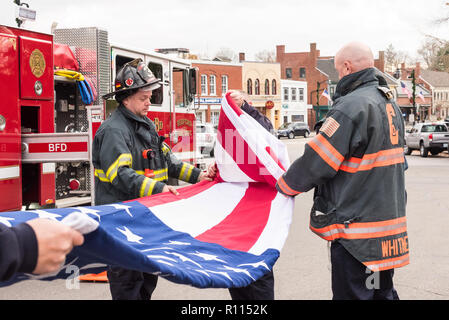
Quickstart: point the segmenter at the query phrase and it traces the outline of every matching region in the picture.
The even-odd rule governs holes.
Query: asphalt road
[[[407,157],[409,168],[406,173],[406,186],[408,194],[407,213],[411,264],[395,271],[395,285],[401,299],[412,300],[418,299],[427,300],[449,300],[449,250],[444,236],[449,225],[449,157],[447,153],[422,159],[415,150],[411,155]],[[309,231],[309,212],[312,202],[312,192],[296,196],[294,215],[288,239],[274,268],[275,276],[275,299],[292,300],[324,300],[331,299],[329,253],[326,242]],[[34,281],[26,281],[0,290],[0,299],[63,299],[110,300],[108,283],[80,283],[79,288],[67,288],[65,280],[52,281],[54,282]],[[175,284],[160,278],[152,299],[229,300],[230,296],[226,289],[201,289]],[[287,145],[291,161],[300,156],[308,139],[300,137],[293,140],[281,140]]]

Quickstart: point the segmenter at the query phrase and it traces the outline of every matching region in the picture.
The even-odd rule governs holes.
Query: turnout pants
[[[107,273],[111,295],[113,300],[149,300],[157,284],[158,277],[154,275],[133,270],[129,270],[114,266],[110,266]],[[274,300],[274,277],[272,271],[246,287],[236,288],[230,288],[229,290],[232,300]]]
[[[158,277],[154,275],[137,271],[124,269],[116,266],[109,266],[107,274],[111,294],[113,300],[147,300],[151,299],[151,296],[156,287],[157,283]]]
[[[394,269],[377,272],[367,271],[367,267],[356,259],[337,241],[333,241],[331,245],[332,283],[333,300],[399,300],[398,295],[393,285],[393,279]]]
[[[229,288],[229,290],[232,300],[274,300],[274,278],[273,271],[271,271],[259,279],[249,285],[245,287],[235,288]]]

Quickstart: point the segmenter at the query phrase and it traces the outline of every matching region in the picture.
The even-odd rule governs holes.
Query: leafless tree
[[[263,50],[255,54],[255,57],[256,61],[269,62],[275,62],[276,60],[276,55],[274,51],[267,50]]]
[[[430,70],[443,71],[449,71],[449,41],[429,35],[427,35],[421,46],[417,52],[427,65]]]
[[[217,52],[215,55],[215,59],[216,58],[223,61],[235,61],[237,58],[237,54],[231,49],[227,47],[221,47]]]
[[[391,43],[386,49],[385,52],[385,67],[386,71],[390,72],[394,72],[399,66],[403,62],[407,64],[411,61],[411,59],[408,53],[404,51],[398,50],[397,51]]]

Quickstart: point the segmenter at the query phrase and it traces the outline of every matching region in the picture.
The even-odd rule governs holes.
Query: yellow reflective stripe
[[[108,169],[106,173],[106,177],[112,182],[115,178],[117,176],[118,170],[119,167],[124,166],[132,167],[132,155],[130,154],[121,154],[117,159]]]
[[[166,143],[163,143],[162,146],[162,150],[165,156],[170,150],[171,150]]]
[[[193,170],[193,166],[188,164],[184,163],[181,169],[180,176],[179,174],[179,179],[183,180],[184,181],[188,182],[191,176]],[[187,173],[186,171],[187,169]]]
[[[144,178],[140,190],[140,197],[142,197],[151,195],[157,182],[158,181],[148,178]]]
[[[160,170],[155,170],[154,173],[155,174],[154,177],[151,178],[158,181],[163,181],[168,179],[168,170],[169,169],[165,168]],[[140,175],[145,175],[145,172],[141,170],[136,170],[136,174],[137,173]]]
[[[94,171],[94,175],[100,179],[98,180],[105,182],[109,182],[109,180],[106,176],[103,170],[99,169],[95,169]]]
[[[146,184],[147,184],[149,180],[148,178],[144,178],[144,179],[141,186],[140,191],[140,197],[143,197],[144,195],[145,190],[146,186]]]

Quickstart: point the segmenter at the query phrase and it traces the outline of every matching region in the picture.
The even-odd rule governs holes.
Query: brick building
[[[276,45],[276,61],[280,63],[281,67],[281,79],[307,81],[307,103],[313,105],[315,110],[309,108],[308,121],[309,126],[312,128],[316,121],[322,118],[331,106],[331,102],[322,94],[325,89],[333,97],[338,80],[338,74],[334,66],[334,57],[321,56],[316,43],[310,43],[308,52],[285,52],[285,45]],[[375,65],[380,71],[384,72],[384,51],[379,51],[379,58],[375,60]]]
[[[421,76],[421,69],[419,61],[414,67],[406,68],[405,63],[402,63],[400,68],[393,75],[397,82],[395,88],[396,93],[395,95],[396,101],[402,112],[407,122],[412,123],[418,120],[433,120],[432,113],[432,97],[431,90]],[[415,74],[415,104],[417,108],[416,113],[419,119],[415,119],[415,110],[413,110],[413,101],[412,97],[413,93],[413,86],[411,77],[413,69]],[[403,84],[405,88],[402,87]]]
[[[218,124],[221,105],[221,100],[224,94],[229,90],[242,90],[242,63],[237,63],[214,61],[192,60],[192,66],[198,68],[198,77],[197,96],[195,99],[195,104],[197,119],[198,122]]]

